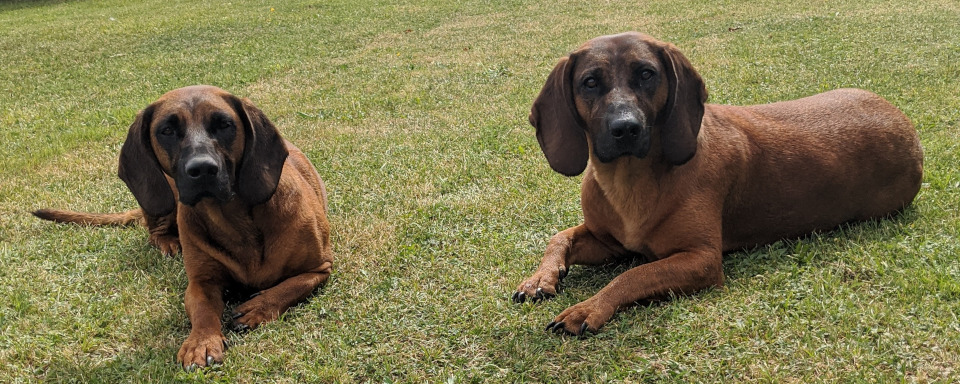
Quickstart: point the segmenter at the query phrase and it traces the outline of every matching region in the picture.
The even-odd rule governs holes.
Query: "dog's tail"
[[[32,212],[33,215],[39,218],[61,223],[73,223],[85,225],[99,226],[110,225],[145,225],[145,221],[142,209],[135,209],[118,213],[92,213],[71,211],[67,210],[45,209],[40,209]]]

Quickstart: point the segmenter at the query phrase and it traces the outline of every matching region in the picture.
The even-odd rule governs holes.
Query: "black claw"
[[[564,329],[565,323],[566,322],[560,321],[555,324],[552,331],[555,333],[564,332],[565,332],[565,327]]]
[[[214,361],[214,358],[211,356],[207,356],[206,361],[208,367],[213,365]]]
[[[561,267],[560,269],[559,267],[558,277],[561,281],[563,279],[567,276],[567,272],[568,273],[566,268]]]
[[[549,299],[554,297],[555,295],[551,293],[547,292],[544,292],[542,288],[538,288],[536,291],[536,295],[533,299],[534,302],[537,302]]]
[[[226,350],[230,348],[230,344],[227,339],[224,339],[222,342],[224,350]]]
[[[184,367],[184,370],[187,372],[193,372],[197,369],[197,365],[194,363]]]
[[[552,322],[548,323],[544,330],[545,331],[551,331],[552,329],[556,324],[556,322],[554,321],[550,321]]]
[[[251,294],[248,298],[248,300],[252,299],[262,294],[264,292],[262,291],[258,291],[258,292]]]
[[[236,312],[232,315],[232,319],[235,320],[245,315],[241,312]]]
[[[517,293],[516,291],[513,297],[513,301],[516,303],[523,303],[526,299],[526,294],[523,292],[518,291]]]
[[[589,326],[588,323],[584,322],[581,326],[579,331],[579,335],[584,336],[586,335],[586,331]]]

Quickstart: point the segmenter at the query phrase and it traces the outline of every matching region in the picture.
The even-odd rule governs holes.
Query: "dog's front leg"
[[[191,370],[197,367],[209,366],[215,363],[222,363],[226,340],[222,332],[220,319],[224,309],[224,303],[222,295],[222,286],[212,281],[191,278],[188,284],[184,300],[186,311],[192,327],[190,334],[180,349],[177,358],[185,370]]]
[[[625,250],[601,242],[585,225],[581,225],[567,229],[558,233],[552,237],[546,249],[540,265],[535,273],[518,286],[512,297],[514,301],[519,303],[524,302],[528,296],[536,301],[553,297],[557,294],[560,281],[566,276],[569,266],[576,264],[593,265],[605,264],[615,257],[624,254]]]
[[[270,288],[254,294],[251,298],[234,309],[234,329],[241,331],[254,328],[263,323],[275,320],[291,306],[306,298],[328,279],[332,270],[332,262],[326,261],[321,266],[301,274],[289,278]]]
[[[632,268],[615,278],[594,296],[565,310],[547,326],[547,330],[579,335],[589,330],[595,332],[608,321],[618,309],[631,305],[639,301],[665,299],[674,294],[690,294],[714,286],[723,286],[722,255],[720,248],[715,249],[698,249],[676,253],[666,258]]]

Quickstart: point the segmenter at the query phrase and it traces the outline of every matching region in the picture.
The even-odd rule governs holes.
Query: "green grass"
[[[0,298],[0,382],[678,382],[954,382],[960,379],[960,100],[960,7],[955,0],[904,1],[846,0],[803,2],[758,1],[568,2],[544,1],[285,1],[136,1],[17,1],[0,3]],[[580,222],[578,181],[551,172],[526,121],[530,105],[556,60],[593,36],[635,29],[679,45],[705,78],[713,103],[748,104],[795,98],[838,87],[862,87],[879,93],[904,110],[918,128],[926,151],[924,187],[913,206],[901,216],[728,255],[725,288],[620,312],[599,334],[583,340],[544,333],[541,328],[566,307],[587,298],[631,264],[572,269],[563,295],[540,305],[514,305],[507,299],[519,282],[533,272],[551,234]],[[30,217],[27,211],[45,206],[111,212],[135,207],[135,201],[115,175],[118,150],[136,111],[169,89],[196,83],[214,84],[251,99],[311,158],[329,187],[336,263],[334,277],[323,290],[276,322],[247,334],[226,334],[233,345],[223,366],[188,374],[177,369],[174,356],[190,329],[181,303],[186,281],[179,259],[167,259],[148,246],[142,228],[95,228],[55,225]]]

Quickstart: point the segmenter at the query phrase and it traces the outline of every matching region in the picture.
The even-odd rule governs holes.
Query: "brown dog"
[[[599,329],[620,309],[635,302],[668,298],[672,294],[688,294],[723,283],[722,253],[836,227],[840,223],[883,217],[905,208],[919,191],[922,177],[922,150],[913,124],[895,107],[870,91],[841,89],[793,101],[743,107],[706,104],[707,94],[702,78],[674,46],[635,32],[593,38],[556,65],[534,104],[529,118],[544,153],[554,171],[570,176],[583,173],[581,196],[584,223],[553,235],[537,272],[518,286],[513,301],[538,300],[553,296],[571,264],[605,264],[625,255],[641,255],[649,262],[622,273],[591,298],[565,310],[547,326],[548,330],[578,334]]]
[[[308,159],[292,144],[282,139],[278,131],[262,112],[249,101],[212,86],[192,86],[171,91],[139,113],[121,150],[119,174],[143,209],[117,214],[94,214],[49,210],[34,212],[39,217],[56,221],[92,224],[124,224],[141,221],[149,227],[151,243],[170,255],[181,247],[188,282],[184,303],[193,329],[176,357],[188,369],[221,363],[225,347],[220,318],[224,310],[223,291],[229,287],[257,292],[236,308],[233,317],[237,329],[249,329],[275,319],[292,305],[308,296],[330,276],[333,257],[329,241],[329,226],[326,216],[326,195],[323,183]]]

